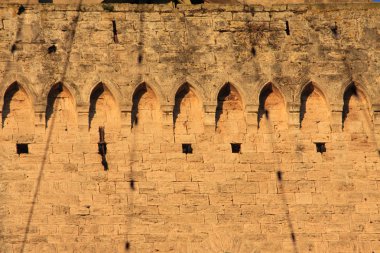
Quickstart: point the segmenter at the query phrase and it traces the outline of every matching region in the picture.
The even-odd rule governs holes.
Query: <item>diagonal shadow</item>
[[[286,215],[287,219],[287,221],[290,233],[290,237],[293,245],[293,249],[294,253],[299,253],[296,238],[292,221],[289,209],[289,205],[286,197],[285,194],[283,183],[283,174],[280,168],[279,170],[275,173],[277,173],[278,186],[279,186],[278,190],[278,194],[281,194],[281,197]],[[264,95],[260,96],[260,100],[258,118],[258,122],[260,122],[261,118],[265,116],[267,120],[265,121],[267,122],[266,126],[258,126],[261,127],[267,127],[267,129],[270,129],[270,134],[271,142],[274,143],[274,139],[273,134],[276,132],[273,127],[273,124],[270,117],[270,110],[269,112],[265,106],[265,101],[271,92],[273,92],[271,88],[266,91]],[[281,160],[277,162],[277,167],[278,165],[279,169],[281,165]]]
[[[24,253],[25,248],[28,237],[29,232],[31,223],[33,218],[34,210],[40,188],[41,183],[44,169],[46,164],[51,138],[55,123],[56,117],[52,116],[52,123],[49,130],[43,157],[42,159],[41,166],[34,195],[31,208],[30,207],[29,215],[27,223],[21,248],[19,253]],[[83,0],[78,3],[76,11],[77,15],[73,19],[72,24],[72,33],[71,40],[68,41],[68,49],[63,71],[62,76],[61,82],[64,83],[66,76],[68,67],[70,62],[71,54],[72,49],[80,16],[80,11]]]
[[[287,199],[285,195],[284,186],[282,181],[283,179],[283,174],[281,170],[278,170],[277,173],[277,178],[279,187],[278,191],[280,195],[281,193],[282,200],[286,213],[287,221],[290,232],[292,242],[294,251],[296,253],[298,253],[298,249],[297,245],[296,238],[294,231],[294,229],[290,214],[289,207]]]
[[[25,15],[24,15],[27,11],[23,5],[19,5],[19,7],[17,13],[17,23],[16,27],[15,36],[13,40],[10,45],[9,49],[11,53],[9,58],[4,68],[4,74],[2,75],[0,84],[7,85],[9,84],[4,84],[5,81],[8,73],[9,73],[12,67],[14,57],[14,53],[17,49],[17,43],[20,42],[20,38],[24,27],[25,21]],[[9,112],[9,107],[8,109],[9,103],[8,105],[6,99],[8,98],[2,98],[6,101],[3,101],[2,120],[2,127],[4,127],[4,123],[5,119]],[[0,229],[0,237],[3,237],[3,231],[4,230]],[[27,0],[26,5],[30,4],[30,0]],[[0,238],[0,243],[3,242],[3,238]],[[0,223],[1,226],[3,224],[1,223]],[[8,89],[10,88],[9,86]]]
[[[133,135],[129,152],[129,159],[130,173],[129,177],[130,187],[132,192],[128,196],[128,200],[129,208],[127,208],[126,235],[126,239],[125,248],[128,252],[132,246],[129,240],[129,235],[133,225],[134,212],[133,212],[135,188],[136,173],[134,171],[133,167],[136,162],[136,157],[135,153],[136,147],[135,147],[138,142],[138,136],[132,132],[137,123],[138,101],[134,101],[132,106],[131,115],[131,134]],[[137,69],[138,73],[138,81],[141,82],[143,75],[141,72],[144,59],[143,52],[144,54],[145,39],[144,35],[145,23],[144,7],[142,6],[138,11],[140,15],[139,20],[139,32],[138,45],[137,49],[138,53],[137,61],[138,67]],[[136,88],[139,89],[139,87]]]

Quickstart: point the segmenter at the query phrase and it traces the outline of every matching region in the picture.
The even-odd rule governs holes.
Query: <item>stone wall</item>
[[[0,56],[2,125],[0,139],[0,252],[248,252],[378,252],[380,227],[380,173],[378,148],[380,143],[380,45],[380,4],[316,5],[286,5],[273,7],[206,5],[189,6],[129,5],[86,6],[50,5],[19,6],[2,4],[0,8]],[[104,127],[107,151],[104,161],[99,153],[99,127]]]
[[[204,0],[204,2],[209,3],[220,3],[229,4],[233,3],[235,4],[239,3],[244,4],[254,4],[268,6],[279,4],[287,4],[306,3],[310,4],[319,3],[359,3],[372,2],[372,0]],[[131,3],[134,1],[137,3],[148,2],[149,0],[52,0],[54,4],[89,4],[112,3]],[[41,0],[3,0],[0,2],[5,3],[32,4],[37,4],[41,3]],[[171,0],[150,0],[151,4],[152,3],[164,3],[171,4]],[[180,0],[179,2],[186,4],[191,4],[191,0]]]

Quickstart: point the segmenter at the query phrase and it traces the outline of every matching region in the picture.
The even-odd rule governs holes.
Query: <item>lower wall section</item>
[[[182,135],[192,146],[192,154],[183,154],[182,143],[174,139],[172,127],[158,127],[153,124],[124,129],[120,132],[106,132],[108,171],[104,171],[98,151],[98,136],[96,131],[80,128],[76,132],[54,131],[54,113],[47,129],[36,126],[34,143],[29,143],[29,154],[16,154],[16,144],[11,141],[1,141],[0,200],[0,253],[39,252],[260,252],[375,252],[379,249],[379,183],[380,177],[379,158],[373,137],[363,132],[310,133],[303,129],[263,131],[248,127],[246,133],[239,137],[242,141],[240,153],[232,153],[228,134],[205,126],[203,133]],[[319,143],[325,143],[326,152],[318,153],[314,142],[318,139]]]

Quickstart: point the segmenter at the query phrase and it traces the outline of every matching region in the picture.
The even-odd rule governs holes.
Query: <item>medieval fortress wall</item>
[[[176,9],[169,5],[25,5],[23,11],[19,5],[1,4],[0,9],[0,104],[2,119],[0,134],[0,253],[36,252],[353,252],[380,252],[380,162],[378,150],[380,143],[380,4],[278,5],[270,7],[235,5],[178,5]],[[106,172],[98,149],[99,127],[104,127],[108,168]]]
[[[321,3],[368,3],[373,1],[371,0],[204,0],[204,2],[209,3],[231,3],[235,2],[236,3],[240,2],[243,4],[257,4],[261,5],[270,6],[276,4],[293,4],[308,3],[306,4]],[[143,0],[2,0],[1,3],[14,4],[38,4],[42,3],[65,4],[91,4],[112,3],[126,3],[135,1],[136,4]],[[189,0],[180,0],[181,3],[189,4],[192,2]],[[163,0],[162,3],[169,3],[170,1]],[[153,2],[156,0],[150,0]]]

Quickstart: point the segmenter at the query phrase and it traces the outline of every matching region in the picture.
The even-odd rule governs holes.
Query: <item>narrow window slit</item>
[[[252,56],[256,56],[256,50],[254,46],[252,46],[251,51]]]
[[[114,20],[112,21],[113,27],[113,38],[115,43],[119,43],[118,38],[116,23],[116,20]]]
[[[139,53],[138,56],[138,63],[141,64],[143,60],[143,56],[142,53]]]
[[[193,150],[191,144],[182,144],[182,153],[187,154],[192,154]]]
[[[16,146],[17,154],[27,154],[29,153],[28,144],[22,143],[17,143]]]
[[[135,190],[135,181],[132,179],[131,178],[130,184],[130,188],[133,190]]]
[[[241,143],[231,143],[231,149],[232,153],[240,153],[241,151]]]
[[[285,30],[287,35],[289,36],[290,34],[290,30],[289,23],[287,20],[285,24],[286,24],[286,29]]]
[[[14,53],[17,49],[17,48],[16,44],[13,44],[10,51],[12,52],[10,53]]]
[[[106,159],[107,148],[107,144],[105,141],[105,136],[104,127],[99,127],[99,138],[98,149],[98,153],[100,154],[102,158],[102,162],[101,162],[103,166],[105,171],[109,170],[108,169],[108,163]]]
[[[335,21],[335,24],[331,27],[330,28],[332,32],[334,37],[337,39],[339,36],[338,27]]]
[[[291,238],[293,242],[297,242],[296,241],[295,233],[293,231],[291,234]]]
[[[315,143],[316,147],[318,153],[322,153],[326,152],[326,148],[325,143],[321,143],[323,142],[319,143]]]
[[[278,181],[280,181],[281,183],[282,179],[282,171],[281,170],[277,171],[276,175],[277,173],[277,177]]]

